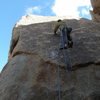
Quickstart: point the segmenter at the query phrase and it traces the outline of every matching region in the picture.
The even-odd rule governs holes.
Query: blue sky
[[[91,19],[90,15],[89,14],[89,9],[91,9],[90,3],[89,0],[78,0],[75,2],[76,0],[2,0],[0,3],[0,34],[1,34],[0,39],[0,72],[4,66],[7,62],[8,57],[8,53],[10,46],[10,42],[12,34],[12,30],[17,21],[24,15],[27,14],[32,14],[46,16],[69,16],[82,17],[86,18]]]

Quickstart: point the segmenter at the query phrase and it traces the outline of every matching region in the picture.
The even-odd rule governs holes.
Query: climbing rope
[[[62,50],[64,58],[64,62],[66,66],[65,65],[65,69],[69,69],[67,68],[71,67],[69,63],[69,56],[67,52],[68,51],[64,49],[64,38],[62,36],[63,48],[63,52]],[[66,34],[65,38],[66,37],[67,48],[68,50],[68,39]],[[67,32],[66,28],[65,27],[65,32]],[[64,34],[62,32],[61,30],[61,34]]]
[[[57,91],[58,89],[58,94],[57,92],[58,96],[58,100],[61,100],[61,89],[60,76],[60,66],[58,66],[57,71],[57,79],[58,83],[57,81],[58,85],[57,87],[58,87]]]
[[[68,71],[67,71],[68,67],[72,67],[70,65],[71,62],[70,62],[70,59],[67,50],[64,49],[64,40],[63,37],[61,38],[63,42],[63,49],[62,50],[59,49],[58,52],[59,55],[58,55],[60,57],[60,53],[62,53],[63,59],[64,59],[64,64],[65,64],[65,71],[67,74],[65,74],[66,75],[66,77],[69,77],[67,80],[69,80],[70,81],[71,78],[70,78],[70,74],[68,74]],[[60,68],[60,65],[57,66],[57,71],[56,72],[57,73],[57,100],[61,100],[62,99],[62,96],[61,96],[61,68]],[[49,65],[47,66],[47,70],[48,70],[48,78],[47,81],[48,81],[48,91],[47,91],[47,100],[49,100],[50,99],[50,96],[49,96],[49,88],[50,88],[50,85],[51,83],[50,83],[50,76],[49,76],[50,66]],[[61,35],[62,35],[62,31],[61,31]],[[70,85],[69,83],[68,85]],[[67,41],[68,42],[68,40]],[[68,44],[67,45],[68,46]],[[67,31],[67,30],[66,30]],[[67,37],[67,36],[66,36]],[[67,39],[67,38],[66,38]],[[60,41],[61,42],[61,41]],[[47,51],[48,51],[48,50]],[[62,59],[62,58],[61,58]],[[60,60],[60,59],[59,59]],[[69,82],[70,83],[70,82]]]
[[[72,82],[71,77],[71,72],[67,70],[69,70],[69,68],[72,69],[71,62],[70,58],[69,57],[67,50],[63,50],[62,52],[63,52],[65,64],[65,71],[66,81],[69,88],[71,87],[71,80]],[[71,100],[73,100],[73,97],[71,95]],[[66,52],[67,54],[65,54]]]
[[[69,56],[67,52],[68,51],[64,49],[64,40],[62,36],[61,38],[63,42],[63,49],[58,51],[60,52],[59,53],[62,51],[63,55],[62,55],[64,59],[65,66],[65,70],[67,74],[65,75],[69,77],[70,77],[70,74],[69,75],[67,71],[68,67],[73,67],[69,65],[71,64],[68,63],[71,63],[70,60]],[[57,88],[58,92],[58,100],[61,100],[61,86],[60,75],[61,77],[60,73],[61,75],[60,70],[60,66],[58,66],[57,71],[58,69],[57,74],[57,79],[58,83],[57,81],[58,85],[58,90]],[[61,32],[61,37],[62,35],[62,30]],[[68,43],[67,45],[68,48]],[[68,79],[70,80],[71,78]],[[67,31],[66,29],[65,31]],[[68,42],[68,40],[66,41]],[[68,60],[69,58],[69,62]],[[67,36],[66,35],[66,37],[67,37]],[[66,55],[66,53],[67,53],[67,54]],[[59,55],[60,55],[61,54],[59,54]],[[69,85],[70,85],[70,84],[69,83]],[[72,98],[72,100],[73,100],[73,99]]]
[[[48,84],[47,83],[48,87],[47,96],[47,100],[49,100],[49,94],[50,82],[50,75],[49,74],[50,66],[48,64],[47,68],[48,74],[47,80]]]
[[[65,70],[66,74],[65,74],[67,78],[67,80],[71,81],[71,74],[72,73],[68,72],[68,68],[72,69],[71,62],[69,55],[67,51],[67,50],[64,49],[64,41],[63,37],[61,38],[63,42],[63,49],[58,51],[58,53],[60,56],[59,52],[60,54],[62,50],[65,66]],[[58,83],[57,87],[58,93],[57,92],[58,96],[57,94],[58,98],[57,100],[61,100],[61,82],[60,75],[61,77],[60,73],[61,75],[60,70],[60,64],[57,68],[57,83]],[[86,27],[82,27],[80,28],[75,29],[71,32],[79,31],[78,30],[86,29]],[[71,83],[70,85],[70,81],[68,85],[70,88]],[[60,29],[60,31],[62,37],[62,32]],[[73,97],[71,97],[71,100],[73,100]],[[67,45],[68,48],[68,43]],[[66,41],[68,42],[68,40]],[[90,28],[91,28],[91,27],[90,26]],[[66,29],[66,31],[67,31],[67,30]],[[66,35],[66,37],[67,37],[67,36]],[[60,42],[61,42],[61,41],[60,40]]]

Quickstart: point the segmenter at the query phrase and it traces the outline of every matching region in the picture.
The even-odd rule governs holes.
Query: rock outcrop
[[[90,11],[91,15],[93,20],[97,22],[100,22],[100,0],[91,0],[92,8],[93,6],[93,11]]]
[[[70,66],[74,70],[70,71],[69,71],[65,69],[66,66],[64,57],[61,58],[61,55],[59,55],[59,43],[60,39],[59,35],[54,37],[53,32],[53,28],[56,23],[55,18],[56,20],[59,18],[55,17],[40,17],[41,21],[46,20],[44,22],[39,21],[39,16],[38,17],[38,21],[40,22],[34,23],[34,18],[36,21],[36,17],[35,17],[31,15],[27,16],[24,16],[25,20],[20,20],[14,27],[12,36],[10,52],[9,56],[9,60],[8,62],[2,71],[0,77],[0,100],[58,100],[58,95],[60,92],[61,100],[100,100],[100,24],[91,21],[86,19],[70,19],[59,17],[62,19],[70,26],[73,28],[72,36],[74,44],[73,48],[64,51],[68,54],[66,59]],[[58,77],[58,70],[60,70],[60,77]],[[60,84],[60,89],[58,88],[59,86]],[[76,30],[73,29],[78,29]]]

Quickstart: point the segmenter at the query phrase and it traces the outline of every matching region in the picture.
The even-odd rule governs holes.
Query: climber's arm
[[[57,35],[57,31],[60,25],[58,24],[57,24],[54,29],[54,35]]]

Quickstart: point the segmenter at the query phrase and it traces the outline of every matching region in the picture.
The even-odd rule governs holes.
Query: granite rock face
[[[64,50],[65,55],[67,55],[64,59],[62,52],[60,54],[62,55],[59,55],[59,44],[60,40],[59,31],[57,36],[53,36],[53,30],[56,23],[55,18],[56,20],[59,18],[55,17],[43,17],[43,19],[40,16],[40,20],[44,20],[46,21],[42,22],[41,21],[36,23],[34,21],[34,17],[36,20],[36,17],[29,15],[28,17],[24,16],[25,20],[21,19],[15,26],[13,30],[10,50],[9,54],[9,58],[8,62],[5,66],[1,73],[0,78],[0,100],[58,100],[60,92],[61,100],[100,100],[100,24],[91,21],[86,19],[70,19],[59,17],[62,19],[67,23],[67,25],[73,28],[72,36],[74,44],[73,48],[72,49]],[[69,65],[74,70],[70,71],[66,70],[66,67],[65,58],[69,64]],[[60,74],[58,76],[58,74],[60,70]],[[31,20],[29,23],[29,19]],[[38,18],[39,20],[39,15]],[[76,30],[73,29],[78,29]]]
[[[93,6],[93,11],[90,11],[91,15],[93,20],[97,22],[100,22],[100,0],[91,0],[92,8]]]

